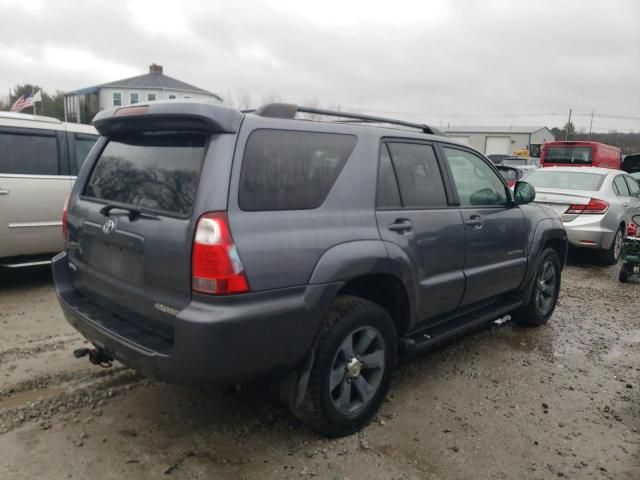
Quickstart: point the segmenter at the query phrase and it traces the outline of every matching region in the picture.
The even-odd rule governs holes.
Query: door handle
[[[1,189],[0,190],[0,195],[8,195],[10,193],[9,190]]]
[[[628,202],[623,202],[623,206],[625,207],[629,207],[630,206],[630,202],[626,201]]]
[[[401,233],[411,231],[413,225],[411,221],[407,219],[396,219],[395,222],[388,225],[389,230]]]
[[[482,226],[482,220],[481,216],[477,215],[471,215],[468,220],[465,221],[465,224],[476,229],[480,229]]]

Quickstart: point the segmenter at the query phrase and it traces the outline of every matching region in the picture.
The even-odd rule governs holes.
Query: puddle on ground
[[[26,405],[32,402],[46,400],[54,397],[64,392],[66,389],[59,387],[53,387],[49,388],[45,388],[37,390],[31,390],[19,393],[10,397],[0,400],[0,410],[14,408]]]
[[[533,329],[524,328],[512,325],[509,325],[501,329],[494,331],[494,336],[509,347],[515,350],[525,352],[538,351],[542,353],[550,355],[554,353],[550,332],[539,329]]]

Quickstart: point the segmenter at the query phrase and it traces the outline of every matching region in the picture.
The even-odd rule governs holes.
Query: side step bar
[[[33,257],[23,256],[21,257],[11,257],[0,260],[0,267],[9,268],[13,269],[16,268],[22,268],[38,266],[50,265],[52,256],[41,256]]]
[[[490,322],[514,310],[523,304],[523,300],[510,298],[501,302],[492,304],[469,314],[459,314],[432,326],[418,330],[405,337],[399,339],[399,344],[401,352],[407,354],[411,354],[429,349],[456,336]]]

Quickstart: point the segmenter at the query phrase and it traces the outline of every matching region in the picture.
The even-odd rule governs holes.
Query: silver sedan
[[[522,179],[534,185],[536,192],[535,204],[549,206],[559,214],[567,231],[569,241],[572,246],[599,249],[605,262],[614,265],[619,259],[623,238],[631,217],[640,214],[640,184],[624,171],[592,167],[548,167],[534,171]]]

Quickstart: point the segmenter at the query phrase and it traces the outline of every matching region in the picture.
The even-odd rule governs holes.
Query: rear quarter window
[[[239,205],[242,210],[253,211],[314,209],[320,206],[324,201],[356,144],[356,136],[339,134],[274,130],[255,130],[249,137],[244,154],[239,189]]]

